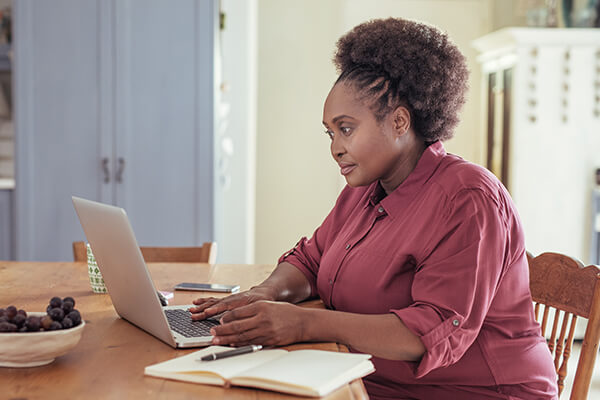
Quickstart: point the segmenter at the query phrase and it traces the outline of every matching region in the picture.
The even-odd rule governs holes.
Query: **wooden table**
[[[198,350],[176,350],[118,317],[108,295],[92,293],[89,283],[85,264],[65,262],[0,262],[0,307],[11,305],[30,311],[44,311],[51,297],[56,296],[62,297],[73,296],[86,323],[82,339],[75,349],[46,366],[30,368],[0,368],[0,398],[5,399],[128,399],[132,398],[155,399],[294,399],[298,397],[272,392],[241,388],[224,388],[145,377],[142,372],[146,366]],[[178,263],[174,264],[150,264],[149,269],[158,290],[171,290],[176,283],[186,281],[238,284],[245,290],[266,278],[274,267],[270,265],[217,265]],[[368,398],[361,380],[356,380],[326,397],[330,400]],[[285,346],[289,349],[310,348],[335,351],[346,351],[344,347],[333,343],[311,343]],[[177,291],[169,304],[188,304],[195,298],[209,293]]]

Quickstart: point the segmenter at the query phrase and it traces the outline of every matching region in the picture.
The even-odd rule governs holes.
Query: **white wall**
[[[455,138],[446,143],[446,150],[480,164],[484,160],[480,113],[480,71],[475,59],[476,51],[469,45],[472,40],[491,31],[493,24],[491,20],[493,4],[491,0],[379,0],[375,1],[353,0],[258,0],[258,107],[257,130],[256,245],[255,261],[259,263],[274,263],[279,255],[293,246],[302,235],[311,235],[332,207],[342,186],[342,180],[329,152],[329,141],[324,134],[321,122],[323,102],[336,77],[334,66],[331,61],[337,39],[354,26],[371,18],[392,16],[415,19],[435,25],[447,32],[467,57],[471,75],[469,96]]]
[[[302,235],[310,235],[332,206],[340,189],[340,182],[337,171],[329,154],[329,139],[325,136],[322,124],[322,104],[336,76],[331,61],[334,45],[341,32],[339,25],[339,11],[344,2],[340,0],[305,0],[301,1],[279,0],[260,0],[258,13],[259,27],[257,147],[256,226],[256,263],[275,263],[279,255],[293,246]]]

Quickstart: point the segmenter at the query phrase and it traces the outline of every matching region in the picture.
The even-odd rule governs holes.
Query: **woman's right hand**
[[[209,297],[207,298],[199,298],[193,301],[194,307],[188,308],[192,314],[191,318],[194,320],[203,320],[224,312],[228,311],[262,300],[275,301],[274,291],[267,287],[258,286],[249,290],[222,298]]]

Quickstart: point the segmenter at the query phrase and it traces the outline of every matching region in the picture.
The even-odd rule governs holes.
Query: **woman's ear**
[[[393,112],[393,127],[396,133],[402,135],[408,131],[411,126],[411,117],[410,113],[407,108],[403,106],[398,106]]]

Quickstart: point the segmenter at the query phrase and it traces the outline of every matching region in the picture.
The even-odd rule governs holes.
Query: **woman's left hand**
[[[308,340],[304,337],[305,331],[306,315],[308,310],[286,302],[259,301],[235,309],[225,313],[221,320],[221,325],[212,328],[211,333],[214,337],[212,343],[216,345],[232,345],[239,346],[251,344],[259,344],[267,346],[278,346]]]

